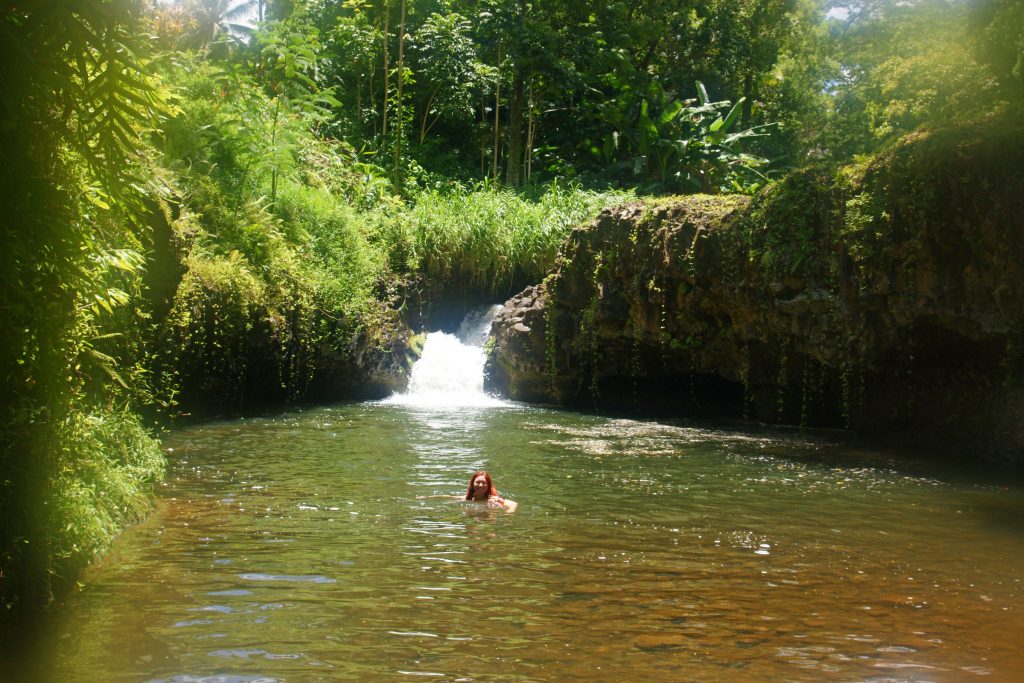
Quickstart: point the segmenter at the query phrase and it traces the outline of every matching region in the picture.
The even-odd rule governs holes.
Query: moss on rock
[[[992,121],[985,126],[910,135],[883,154],[845,169],[811,168],[794,173],[752,198],[697,196],[626,204],[610,209],[572,233],[545,283],[509,301],[496,326],[492,385],[517,398],[610,408],[635,407],[681,414],[724,414],[792,424],[849,427],[939,443],[1013,463],[1024,463],[1024,368],[1019,351],[1024,319],[1024,189],[1015,169],[1024,168],[1024,129]]]

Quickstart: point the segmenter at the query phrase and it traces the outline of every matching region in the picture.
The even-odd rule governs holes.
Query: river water
[[[1018,484],[992,483],[835,442],[827,436],[704,423],[670,423],[605,417],[506,403],[483,396],[478,383],[480,350],[449,335],[433,334],[408,395],[381,402],[343,404],[181,429],[166,440],[171,464],[154,516],[122,537],[110,555],[88,570],[41,654],[41,681],[855,681],[1011,681],[1024,670],[1024,492]],[[477,468],[490,471],[501,494],[520,503],[514,514],[454,500]]]

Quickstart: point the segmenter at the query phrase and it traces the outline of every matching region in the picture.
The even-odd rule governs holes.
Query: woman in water
[[[514,511],[517,506],[516,502],[502,498],[493,484],[490,475],[485,471],[477,471],[470,479],[465,496],[460,495],[453,497],[457,500],[483,503],[490,507],[501,508],[508,512]],[[431,495],[429,496],[417,496],[417,499],[447,497],[447,495]]]
[[[490,475],[485,471],[478,471],[470,479],[465,497],[466,501],[482,502],[491,507],[500,507],[510,512],[516,509],[517,505],[515,501],[507,500],[502,498],[493,484]]]

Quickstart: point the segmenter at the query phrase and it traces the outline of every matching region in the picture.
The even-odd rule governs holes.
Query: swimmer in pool
[[[516,502],[502,498],[493,484],[490,475],[485,471],[478,471],[471,477],[465,495],[454,496],[454,500],[483,503],[490,507],[503,509],[507,512],[512,512],[518,507]],[[417,496],[417,499],[434,498],[448,498],[448,495],[430,495],[426,496]]]
[[[464,500],[484,503],[491,507],[500,507],[511,513],[518,506],[516,502],[502,498],[493,484],[490,476],[485,470],[474,473],[469,482]]]

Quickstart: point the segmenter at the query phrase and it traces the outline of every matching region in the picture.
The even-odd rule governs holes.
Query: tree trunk
[[[752,115],[753,95],[753,65],[747,71],[744,77],[743,90],[743,97],[745,98],[742,105],[741,122],[740,130],[746,130],[750,125]]]
[[[764,3],[756,3],[750,19],[749,31],[750,43],[747,47],[746,69],[744,74],[743,89],[744,100],[741,112],[741,131],[750,128],[754,95],[754,78],[757,60],[758,47],[761,40],[761,29],[763,14],[766,8]]]
[[[274,166],[272,170],[271,187],[271,196],[270,205],[273,206],[276,202],[276,196],[278,181],[278,172],[277,163],[278,153],[276,147],[276,142],[280,109],[280,96],[279,94],[275,104],[272,132],[271,147],[274,151]]]
[[[384,2],[384,9],[383,50],[383,72],[384,78],[381,133],[381,147],[383,147],[387,132],[388,99],[389,95],[389,65],[388,42],[389,14],[389,6],[387,1]]]
[[[506,183],[513,187],[518,187],[521,183],[523,155],[523,136],[522,125],[525,95],[525,86],[521,68],[517,65],[514,73],[509,112],[509,142],[506,171]]]
[[[534,146],[535,130],[536,129],[533,109],[534,105],[531,89],[527,104],[528,110],[527,136],[525,154],[525,181],[530,182],[532,174],[532,151]]]
[[[506,183],[514,188],[522,185],[522,173],[524,156],[523,151],[523,120],[525,97],[524,60],[522,55],[514,54],[515,62],[511,97],[509,111],[509,140],[506,173]],[[517,32],[522,36],[525,32],[525,21],[527,10],[526,0],[520,0],[517,21]]]
[[[498,50],[498,63],[495,102],[494,128],[493,167],[492,176],[494,181],[498,181],[498,164],[500,136],[499,110],[500,104],[501,74],[501,64],[502,60],[501,51],[501,46],[499,41]]]
[[[394,150],[393,183],[397,188],[400,184],[400,172],[401,150],[403,142],[404,105],[403,100],[404,66],[404,45],[406,10],[406,0],[401,0],[401,5],[398,50],[396,107],[396,120],[394,140]]]
[[[373,105],[375,68],[371,67],[368,74],[367,91],[367,102],[369,107],[371,107],[370,117],[372,124],[372,129],[373,139],[377,139],[378,129],[378,118],[374,114],[376,113],[371,109],[376,105]]]
[[[486,104],[485,95],[482,91],[481,96],[480,111],[481,115],[480,140],[480,172],[481,178],[486,178],[486,165],[485,161],[486,149]]]

